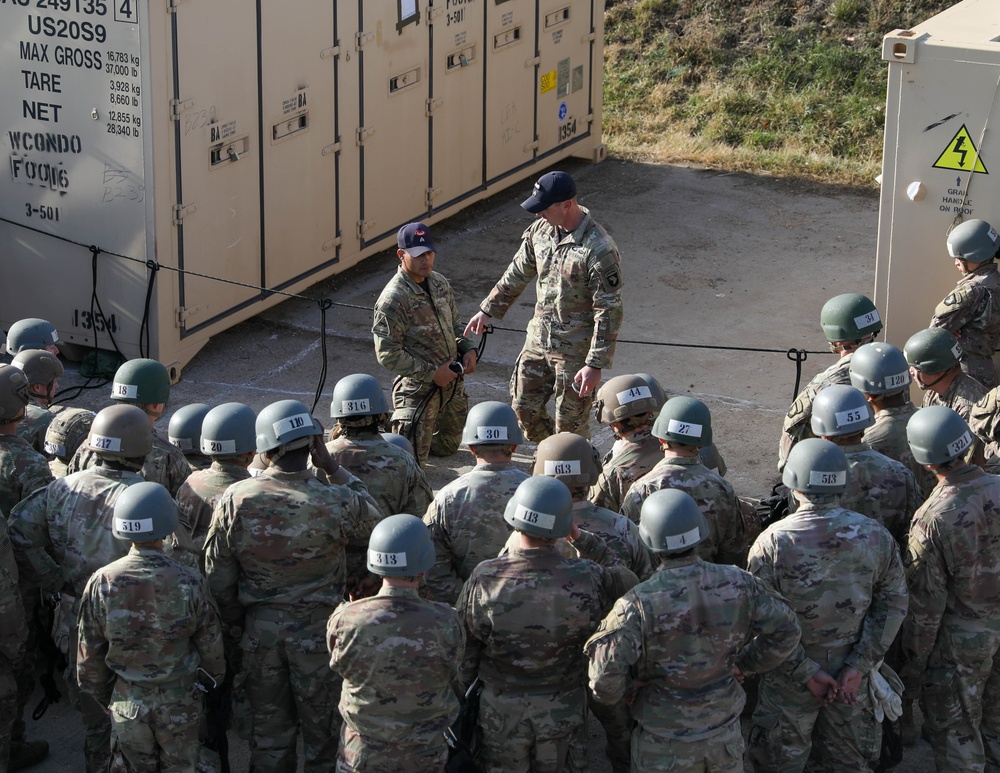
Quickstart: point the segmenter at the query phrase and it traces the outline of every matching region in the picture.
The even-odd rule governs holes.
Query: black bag
[[[886,718],[882,722],[882,736],[880,757],[876,769],[876,773],[881,773],[899,765],[903,758],[903,747],[901,735],[899,731],[898,723]]]
[[[477,678],[470,686],[461,702],[458,716],[450,729],[445,731],[445,736],[449,749],[448,761],[446,767],[446,773],[481,773],[479,766],[473,761],[478,749],[478,719],[481,695],[483,688],[481,680]]]

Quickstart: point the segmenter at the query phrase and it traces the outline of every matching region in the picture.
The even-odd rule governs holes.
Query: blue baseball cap
[[[559,171],[547,173],[538,179],[534,187],[532,195],[522,203],[521,207],[530,213],[537,214],[554,204],[566,201],[576,197],[576,187],[575,182],[569,174]]]
[[[437,252],[429,228],[421,222],[414,222],[404,226],[397,232],[397,243],[399,248],[407,251],[410,255],[415,257],[430,251]]]

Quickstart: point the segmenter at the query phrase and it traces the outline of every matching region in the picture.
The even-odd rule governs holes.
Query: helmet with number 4
[[[278,401],[267,406],[258,414],[255,425],[256,433],[256,450],[260,453],[270,452],[282,446],[287,451],[310,446],[313,436],[323,434],[322,426],[312,417],[310,410],[301,402],[291,399]]]
[[[24,350],[31,349],[45,349],[58,343],[59,339],[56,329],[50,322],[39,318],[26,318],[12,324],[6,335],[6,350],[8,354],[15,355]]]
[[[632,417],[658,411],[663,406],[663,398],[659,399],[648,382],[640,374],[627,374],[613,377],[601,386],[597,393],[594,405],[596,418],[603,424],[608,425]]]
[[[390,410],[381,387],[375,378],[367,374],[353,374],[339,379],[333,389],[330,412],[331,418],[345,419],[365,417],[388,413]]]
[[[903,391],[910,385],[911,380],[906,359],[900,350],[888,343],[874,342],[859,347],[852,355],[849,367],[851,385],[866,395],[893,395]]]
[[[906,427],[907,440],[914,459],[921,465],[943,464],[966,455],[973,444],[973,436],[965,420],[954,410],[948,407],[939,405],[925,407],[918,410],[910,417]]]
[[[377,524],[372,531],[367,552],[367,567],[373,574],[391,577],[414,576],[425,572],[435,565],[435,551],[429,530],[421,519],[413,515],[404,513],[388,516]]]
[[[572,509],[573,505],[571,493],[564,483],[554,478],[542,476],[534,476],[523,481],[508,501],[504,515],[505,521],[516,530],[535,537],[549,539],[564,537],[571,532],[573,518]]]
[[[0,423],[9,423],[22,417],[26,406],[29,401],[29,386],[28,381],[23,372],[14,365],[0,365]]]
[[[599,453],[588,440],[577,434],[568,432],[561,432],[543,439],[538,445],[531,475],[542,475],[556,478],[571,487],[591,486],[596,484],[603,468]]]
[[[201,428],[201,453],[213,457],[240,456],[256,452],[256,415],[249,406],[236,402],[228,402],[212,408],[205,416]]]
[[[923,373],[931,375],[945,372],[958,365],[963,355],[962,347],[953,334],[941,328],[928,328],[917,332],[908,339],[903,348],[903,353],[908,364]]]
[[[164,404],[168,401],[170,392],[170,380],[166,367],[156,360],[145,358],[139,358],[127,361],[120,366],[114,375],[111,397],[114,400],[135,405],[145,405]]]
[[[813,434],[819,437],[832,437],[859,434],[875,423],[874,414],[864,395],[854,387],[842,384],[835,384],[822,389],[814,399],[812,410],[811,427]]]
[[[177,504],[167,489],[159,483],[142,481],[131,485],[119,494],[114,504],[112,531],[117,538],[134,542],[153,542],[168,536],[176,531],[179,521]]]
[[[825,303],[821,311],[820,323],[828,342],[835,343],[855,341],[880,332],[883,326],[879,313],[872,301],[864,295],[856,293],[848,293],[833,297]]]
[[[703,447],[712,444],[712,432],[710,411],[706,405],[698,399],[684,396],[675,396],[666,402],[653,425],[652,435],[659,439],[683,445]]]
[[[476,404],[469,409],[463,431],[462,443],[469,446],[502,445],[520,445],[525,441],[517,420],[516,415],[510,405],[497,401],[486,401]]]
[[[846,490],[848,464],[846,455],[842,449],[830,441],[817,438],[809,438],[798,442],[789,453],[782,475],[782,481],[789,489],[803,493],[822,494],[840,494]]]
[[[643,502],[640,513],[639,536],[644,545],[652,552],[658,554],[666,554],[685,551],[705,540],[709,535],[709,527],[703,513],[693,498],[686,492],[676,489],[663,489],[652,492]]]
[[[126,460],[143,458],[151,452],[153,443],[153,434],[147,415],[140,408],[130,405],[114,405],[103,409],[94,417],[87,441],[87,447],[103,458]]]
[[[973,264],[981,264],[997,256],[1000,245],[1000,237],[997,232],[987,221],[980,219],[971,219],[956,226],[948,235],[946,242],[948,252],[950,257],[963,260]]]
[[[168,423],[168,441],[185,454],[200,453],[202,427],[205,416],[210,412],[210,406],[202,403],[196,403],[183,406],[175,411]]]

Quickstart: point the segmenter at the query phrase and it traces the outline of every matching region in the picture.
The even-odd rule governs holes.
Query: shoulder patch
[[[623,285],[623,280],[620,268],[620,259],[618,255],[615,251],[608,249],[597,255],[595,261],[602,283],[606,289],[616,291],[620,289]]]

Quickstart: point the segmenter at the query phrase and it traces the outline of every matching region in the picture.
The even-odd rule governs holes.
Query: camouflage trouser
[[[297,773],[296,745],[298,732],[302,732],[306,773],[332,773],[335,769],[339,730],[338,704],[341,680],[329,667],[325,638],[326,619],[332,610],[326,610],[309,618],[283,618],[277,610],[252,610],[248,613],[242,643],[246,696],[252,711],[251,768],[255,773]]]
[[[423,773],[444,773],[448,755],[448,748],[443,733],[438,735],[436,742],[421,746],[416,746],[380,743],[364,739],[352,728],[344,722],[341,731],[341,744],[338,752],[336,773]]]
[[[464,388],[464,379],[458,378],[442,389],[431,383],[425,383],[406,378],[397,378],[393,386],[392,395],[394,411],[391,418],[392,431],[411,440],[420,466],[424,467],[430,454],[441,457],[451,456],[459,449],[468,409],[468,397]]]
[[[201,694],[193,685],[158,688],[130,685],[118,679],[110,705],[112,725],[112,759],[110,773],[188,773],[195,770],[199,756],[199,724],[202,712]]]
[[[8,662],[4,658],[0,658],[0,773],[7,773],[11,739],[18,711],[18,684],[13,670]]]
[[[997,371],[992,359],[971,358],[967,356],[961,363],[961,367],[964,372],[981,382],[988,389],[992,389],[1000,384],[998,377]]]
[[[486,684],[480,700],[479,726],[482,737],[480,763],[484,773],[506,773],[510,771],[530,771],[534,773],[577,773],[588,769],[585,732],[587,701],[586,691],[582,687],[549,692],[501,692]]]
[[[76,679],[77,653],[78,639],[76,625],[69,631],[67,657],[68,665],[64,676],[70,704],[81,713],[85,732],[84,747],[87,773],[106,773],[109,764],[111,749],[111,721],[104,709],[92,696],[81,691]]]
[[[743,760],[744,744],[739,719],[720,729],[713,737],[687,742],[663,738],[652,734],[637,726],[632,737],[632,772],[637,773],[648,771],[683,771],[687,773],[742,773],[744,769]]]
[[[869,709],[837,702],[825,707],[809,692],[805,685],[792,683],[780,673],[772,671],[763,675],[749,739],[749,757],[758,773],[800,773],[808,767],[810,773],[869,773],[880,754],[881,726]],[[866,675],[858,692],[864,695],[868,689],[868,680]],[[838,673],[838,667],[828,673]]]
[[[594,393],[581,398],[573,388],[574,376],[584,364],[581,360],[558,357],[525,346],[518,358],[510,382],[512,405],[525,438],[536,443],[557,432],[574,432],[586,438],[590,438],[589,419]],[[548,414],[546,408],[547,402],[555,395],[555,421]]]
[[[628,707],[623,701],[610,706],[597,701],[588,693],[591,699],[589,705],[591,713],[597,718],[606,734],[606,753],[611,764],[613,773],[627,773],[631,768],[631,755],[630,751],[633,722],[629,713]]]

